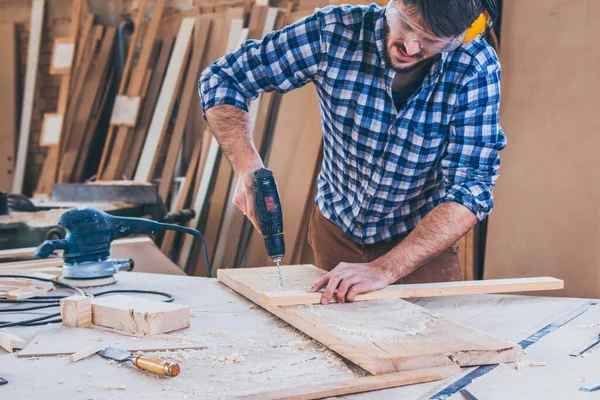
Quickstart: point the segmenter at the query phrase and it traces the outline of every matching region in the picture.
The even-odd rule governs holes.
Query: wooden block
[[[71,362],[75,362],[94,354],[109,346],[105,343],[98,343],[93,345],[79,351],[68,356],[68,361]]]
[[[456,365],[448,365],[450,366],[437,367],[382,375],[370,376],[335,382],[331,382],[292,388],[284,389],[276,391],[239,397],[239,399],[250,400],[306,400],[327,398],[349,394],[361,393],[389,388],[404,386],[412,384],[441,380],[456,374],[460,372],[460,367]]]
[[[41,138],[40,141],[40,146],[53,146],[59,144],[62,129],[63,121],[63,115],[56,113],[45,113],[43,118]]]
[[[4,348],[8,352],[12,353],[16,349],[23,349],[27,345],[26,341],[13,334],[9,333],[5,331],[0,331],[0,347]]]
[[[110,122],[113,125],[119,125],[131,127],[135,127],[136,124],[140,106],[141,98],[140,96],[133,96],[119,95],[116,96]]]
[[[516,344],[475,329],[466,325],[447,320],[423,308],[401,299],[387,299],[347,304],[276,306],[265,304],[262,294],[276,290],[278,281],[276,269],[269,270],[245,269],[222,269],[218,271],[218,279],[231,288],[324,345],[373,374],[382,374],[456,364],[463,366],[483,365],[518,361],[522,355],[522,348]],[[283,266],[286,289],[291,290],[305,289],[313,283],[316,276],[322,276],[314,266]]]
[[[56,38],[53,45],[50,69],[50,75],[64,75],[70,72],[74,58],[75,48],[75,38]]]
[[[131,334],[155,335],[190,327],[190,307],[168,303],[131,296],[121,295],[110,296],[92,299],[92,324],[113,328]]]
[[[74,295],[60,300],[60,304],[61,316],[63,325],[71,327],[81,327],[83,328],[91,326],[92,320],[91,298],[86,296]]]

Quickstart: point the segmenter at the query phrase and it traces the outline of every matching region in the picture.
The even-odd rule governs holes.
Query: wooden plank
[[[125,336],[120,333],[115,333],[98,329],[76,329],[59,325],[53,325],[37,334],[17,356],[18,358],[68,356],[93,345],[102,344],[106,347],[119,342],[119,347],[131,352],[144,351],[156,351],[198,349],[206,349],[206,345],[191,339],[181,343],[175,343],[167,338],[146,337],[142,338]]]
[[[11,353],[18,349],[23,349],[27,344],[27,342],[19,337],[11,333],[4,331],[0,331],[0,347],[1,347],[8,352]]]
[[[50,258],[46,259],[38,259],[27,261],[3,262],[0,263],[0,269],[5,269],[9,268],[14,269],[38,269],[42,267],[62,267],[63,263],[62,258]],[[7,254],[16,254],[11,252]]]
[[[12,188],[12,193],[21,194],[23,187],[23,182],[25,174],[26,162],[29,140],[33,109],[36,82],[42,32],[43,26],[44,4],[44,0],[33,0],[31,11],[31,19],[30,24],[26,71],[25,76],[25,86],[21,111],[21,118],[19,140],[14,177]]]
[[[92,318],[93,324],[111,328],[131,334],[154,335],[173,331],[189,327],[191,314],[188,306],[173,304],[131,296],[122,295],[106,296],[92,299]]]
[[[481,294],[512,293],[547,290],[558,290],[563,288],[564,284],[562,280],[549,277],[538,277],[536,278],[519,278],[476,281],[442,282],[436,283],[391,285],[381,290],[356,296],[355,301],[428,297]],[[266,292],[262,294],[264,302],[269,305],[278,306],[309,304],[320,304],[321,293],[309,293],[304,290],[287,290],[283,291]],[[315,281],[325,274],[325,271],[317,269],[315,275]],[[273,271],[274,267],[264,267],[262,268],[253,268],[252,270],[258,269],[268,273]],[[286,271],[290,270],[291,277],[293,275],[295,266],[285,266]],[[332,299],[332,302],[337,302],[337,299]]]
[[[63,325],[71,327],[79,327],[83,328],[91,326],[92,320],[91,298],[86,296],[78,295],[72,295],[74,296],[67,297],[60,300],[60,311]]]
[[[130,140],[125,142],[129,156],[120,158],[115,167],[115,176],[120,178],[124,176],[129,179],[133,178],[151,121],[155,109],[156,103],[161,87],[173,46],[174,42],[174,38],[168,38],[162,41],[159,57],[157,61],[147,93],[144,99],[144,104],[134,135]],[[112,157],[106,172],[106,178],[110,177],[111,166],[113,165]]]
[[[8,192],[12,189],[15,151],[15,144],[17,140],[17,86],[18,82],[17,77],[17,48],[15,24],[11,23],[0,23],[0,35],[3,39],[3,44],[0,48],[0,57],[3,61],[0,67],[0,108],[3,113],[3,120],[0,126],[0,143],[2,143],[0,150],[0,191]]]
[[[122,159],[128,156],[121,157],[121,152],[112,152],[111,154],[112,149],[122,149],[132,132],[128,127],[119,127],[113,143],[112,137],[110,135],[106,141],[97,175],[101,179],[120,179],[121,177],[116,175],[120,172],[118,168]],[[166,0],[156,0],[153,6],[153,12],[148,26],[144,34],[144,38],[136,67],[136,71],[147,71],[157,33],[160,26],[163,13],[166,4]],[[137,73],[132,75],[127,88],[126,94],[130,96],[139,96],[143,86],[145,73]],[[109,135],[115,132],[111,129]],[[139,13],[143,14],[142,9]]]
[[[43,296],[49,291],[45,289],[32,286],[33,287],[26,287],[6,292],[6,298],[9,300],[21,300],[28,299],[39,296]]]
[[[254,269],[222,269],[218,271],[218,280],[329,348],[373,374],[381,374],[456,364],[463,366],[483,365],[517,361],[522,355],[522,348],[515,344],[462,324],[447,320],[421,307],[400,299],[375,300],[348,304],[306,305],[280,307],[267,305],[263,299],[263,293],[275,291],[278,286],[277,272],[273,268],[267,272]],[[284,269],[286,290],[304,290],[314,282],[316,266],[295,266]],[[292,268],[296,268],[292,279],[290,275]]]
[[[108,347],[106,344],[102,343],[97,343],[68,356],[68,361],[71,362],[75,362],[88,357]]]
[[[168,151],[166,159],[163,165],[163,169],[159,187],[159,193],[163,201],[166,203],[171,186],[175,168],[180,150],[193,96],[197,96],[197,83],[200,72],[200,68],[205,49],[211,22],[210,19],[200,17],[196,19],[196,25],[194,29],[194,43],[192,57],[187,69],[186,77],[181,98],[179,102],[179,109],[171,138],[170,138]]]
[[[320,399],[349,394],[361,393],[384,389],[440,380],[447,378],[460,372],[460,367],[456,365],[450,365],[448,366],[438,367],[380,375],[371,376],[356,378],[352,379],[284,389],[276,391],[238,397],[238,399],[249,400],[303,400]]]
[[[182,22],[176,41],[156,107],[136,172],[134,180],[144,182],[148,182],[152,179],[157,160],[158,151],[158,147],[165,133],[174,103],[175,97],[179,89],[181,82],[185,64],[189,54],[192,35],[196,19],[194,18],[185,18]]]

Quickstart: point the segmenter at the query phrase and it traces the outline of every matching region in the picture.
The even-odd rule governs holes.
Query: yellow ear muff
[[[488,13],[484,12],[475,20],[471,26],[467,31],[464,40],[464,44],[471,41],[481,34],[484,33],[488,25],[488,22],[490,17]]]

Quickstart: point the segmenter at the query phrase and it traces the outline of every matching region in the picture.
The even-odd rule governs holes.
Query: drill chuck
[[[283,231],[283,218],[280,199],[272,171],[265,168],[257,169],[253,174],[253,185],[255,205],[255,211],[263,236],[267,253],[270,259],[275,262],[279,261],[285,256],[285,247]]]

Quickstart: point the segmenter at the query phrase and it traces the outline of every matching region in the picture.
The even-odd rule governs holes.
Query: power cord
[[[28,311],[32,311],[60,306],[60,300],[70,296],[43,296],[29,299],[15,300],[0,299],[0,304],[38,304],[34,306],[19,308],[0,308],[0,313],[7,313]],[[6,321],[0,321],[0,329],[15,326],[35,326],[61,322],[60,313],[53,313],[43,316],[14,322]],[[121,293],[150,294],[165,297],[164,302],[170,302],[174,301],[174,295],[165,292],[146,290],[133,290],[116,289],[95,293],[89,297],[99,297],[110,294]],[[9,278],[26,279],[50,282],[59,287],[71,290],[77,294],[85,296],[86,294],[79,288],[57,280],[38,277],[19,275],[6,275],[0,274],[0,278]]]

